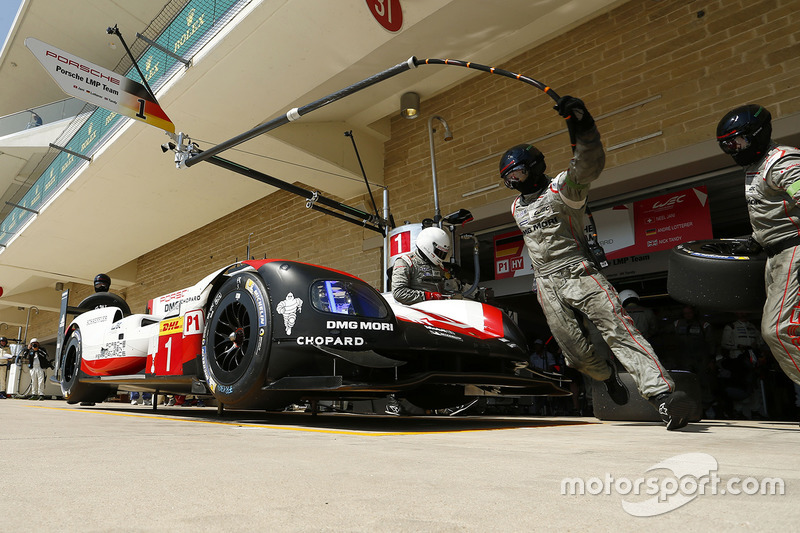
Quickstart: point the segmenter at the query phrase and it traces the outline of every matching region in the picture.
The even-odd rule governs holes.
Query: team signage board
[[[600,244],[604,247],[608,260],[634,256],[670,249],[684,242],[713,238],[707,190],[705,186],[698,186],[600,211],[594,213]]]
[[[393,266],[398,256],[414,251],[416,238],[423,228],[420,222],[415,224],[407,224],[398,227],[390,231],[389,235],[390,249],[390,266]]]
[[[400,4],[400,0],[367,0],[367,4],[372,15],[379,23],[383,27],[390,32],[396,32],[401,29],[403,22],[402,8]]]
[[[671,249],[681,243],[696,240],[709,239],[713,237],[707,190],[703,185],[635,202],[597,211],[593,215],[597,228],[599,242],[603,247],[610,263],[609,276],[614,277],[666,270],[666,255],[657,253]],[[494,236],[494,280],[528,275],[533,271],[521,233],[516,230]]]
[[[175,132],[175,126],[143,85],[122,75],[99,66],[34,38],[29,37],[25,40],[25,44],[65,93],[99,107],[155,126],[171,133]]]
[[[521,232],[517,230],[494,236],[494,256],[495,274],[494,279],[501,279],[522,276],[532,274],[532,265]]]

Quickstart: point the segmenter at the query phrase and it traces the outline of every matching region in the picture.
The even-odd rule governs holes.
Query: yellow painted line
[[[315,433],[374,437],[412,435],[429,435],[507,430],[580,425],[590,425],[592,422],[579,422],[547,423],[540,425],[527,425],[470,429],[419,431],[375,432],[367,432],[351,430],[340,430],[286,426],[242,423],[189,419],[144,414],[122,413],[96,410],[80,409],[63,407],[31,406],[32,408],[85,413],[89,413],[123,417],[142,418],[179,422],[229,426],[235,427],[268,429]]]

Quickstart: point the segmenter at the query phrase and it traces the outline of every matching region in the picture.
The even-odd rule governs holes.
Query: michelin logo
[[[298,314],[302,311],[303,300],[299,298],[294,297],[293,293],[289,292],[284,300],[278,303],[276,309],[277,313],[282,315],[287,336],[291,334],[292,329],[296,323]]]

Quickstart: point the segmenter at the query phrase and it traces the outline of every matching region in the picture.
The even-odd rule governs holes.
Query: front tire
[[[259,400],[266,377],[270,349],[271,329],[270,303],[264,283],[258,275],[245,272],[235,274],[223,284],[215,295],[208,309],[203,337],[202,362],[208,385],[217,400],[230,407],[255,407]]]

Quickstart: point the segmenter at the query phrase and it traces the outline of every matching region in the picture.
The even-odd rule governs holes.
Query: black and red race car
[[[512,320],[496,307],[470,300],[440,300],[405,306],[382,294],[362,280],[344,272],[296,261],[263,260],[239,262],[216,271],[193,286],[152,299],[145,314],[131,314],[124,301],[107,293],[96,293],[76,307],[68,307],[68,292],[63,293],[56,373],[52,378],[59,382],[67,403],[98,402],[119,391],[149,391],[161,393],[211,395],[229,409],[278,409],[299,401],[376,399],[393,394],[423,408],[440,408],[464,403],[468,398],[480,396],[568,395],[553,377],[527,370],[528,354],[524,337]],[[78,314],[67,326],[68,314]]]

